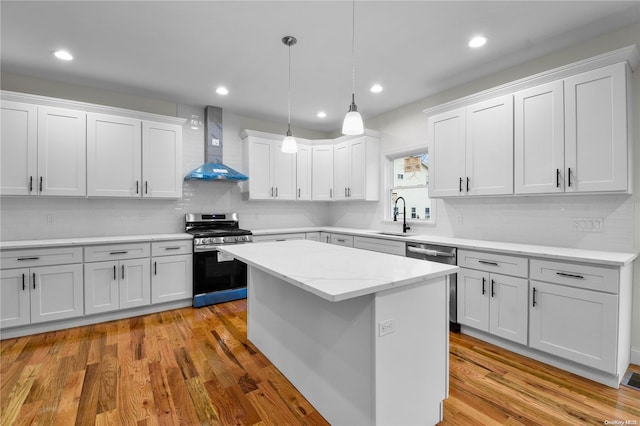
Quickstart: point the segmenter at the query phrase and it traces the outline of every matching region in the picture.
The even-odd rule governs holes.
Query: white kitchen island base
[[[406,272],[406,266],[421,266],[430,262],[317,243],[292,241],[222,248],[248,263],[248,338],[291,382],[331,425],[434,425],[442,419],[442,401],[448,396],[448,282],[446,266],[438,266],[429,273]],[[373,276],[377,265],[394,275],[413,274],[412,280],[405,277],[391,284],[367,284],[373,291],[363,295],[360,288],[348,295],[338,291],[328,294],[322,291],[327,288],[318,283],[318,271],[299,272],[305,266],[298,263],[299,273],[288,273],[286,264],[270,265],[271,269],[261,262],[253,263],[250,251],[271,247],[269,259],[281,258],[273,250],[281,250],[286,243],[310,256],[306,249],[327,250],[342,258],[347,257],[352,268],[364,267],[357,262],[360,256],[369,259],[370,265],[361,270],[363,283]],[[335,265],[331,268],[324,267],[323,282],[335,281],[341,265]],[[313,254],[320,265],[327,265],[328,252]],[[393,265],[380,265],[389,260]]]

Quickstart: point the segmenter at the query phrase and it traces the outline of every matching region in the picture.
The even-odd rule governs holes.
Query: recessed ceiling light
[[[470,48],[477,48],[482,46],[486,44],[487,40],[484,36],[476,36],[471,39],[468,44]]]
[[[64,50],[56,50],[51,53],[60,60],[69,61],[73,59],[73,57],[68,51]]]
[[[379,93],[384,90],[382,86],[378,84],[374,84],[370,89],[371,92],[375,93]]]
[[[227,88],[223,86],[220,86],[216,88],[216,93],[220,95],[227,95],[229,92]]]
[[[327,116],[326,112],[322,111],[320,111],[317,113],[317,117],[320,118],[326,118]]]

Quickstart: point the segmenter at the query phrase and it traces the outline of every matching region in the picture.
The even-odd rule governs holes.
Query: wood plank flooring
[[[241,300],[198,309],[186,308],[134,318],[2,341],[0,345],[0,425],[322,425],[328,424],[322,417],[246,338],[246,300]],[[640,390],[622,386],[618,391],[503,350],[464,335],[451,334],[450,398],[445,401],[445,418],[441,425],[601,425],[614,421],[640,425]]]

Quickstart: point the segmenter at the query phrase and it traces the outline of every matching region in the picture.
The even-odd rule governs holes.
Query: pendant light
[[[286,36],[282,38],[282,42],[289,47],[289,67],[288,90],[288,127],[285,138],[284,138],[281,150],[285,153],[297,153],[297,144],[295,139],[292,134],[291,129],[291,47],[297,43],[297,39],[292,36]]]
[[[352,99],[347,113],[343,122],[342,133],[346,135],[359,135],[364,133],[363,122],[362,118],[357,109],[357,105],[355,103],[355,0],[353,0],[352,20]]]

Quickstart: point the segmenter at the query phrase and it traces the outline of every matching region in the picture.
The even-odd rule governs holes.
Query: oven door
[[[204,306],[242,298],[246,298],[247,272],[247,266],[242,262],[234,259],[227,255],[216,250],[200,252],[194,252],[193,273],[193,287],[194,301],[193,306]]]

